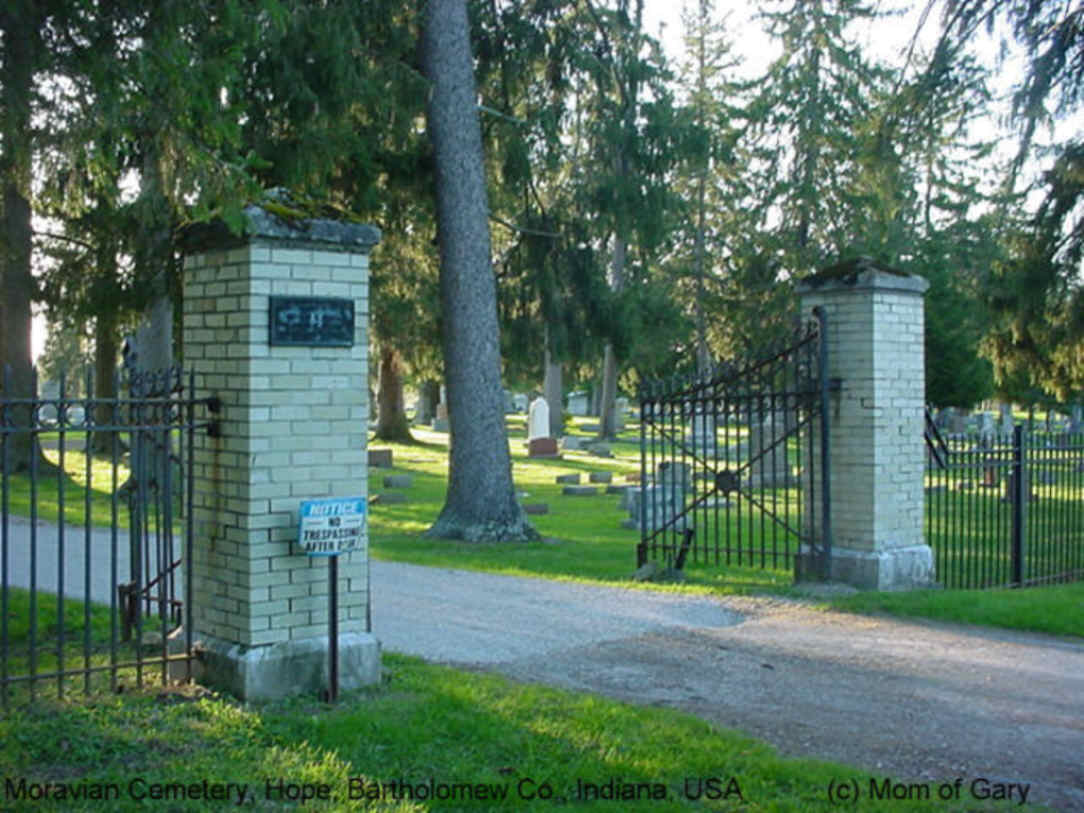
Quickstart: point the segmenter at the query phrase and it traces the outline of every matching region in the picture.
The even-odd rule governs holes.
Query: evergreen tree
[[[1015,192],[1027,161],[1046,152],[1054,157],[1039,181],[1044,199],[1025,224],[1014,229],[1006,242],[1010,257],[994,265],[983,296],[996,319],[985,341],[1001,387],[1026,376],[1031,383],[1063,398],[1076,398],[1084,387],[1084,288],[1081,279],[1084,238],[1080,215],[1084,202],[1084,149],[1077,134],[1040,152],[1035,142],[1039,127],[1079,111],[1084,96],[1084,9],[1070,0],[1040,3],[1020,0],[996,3],[985,0],[952,0],[945,9],[942,43],[962,51],[983,27],[992,30],[998,21],[1004,21],[1027,56],[1025,78],[1014,90],[1012,112],[1019,136],[1016,156],[1005,178],[1006,190]]]
[[[448,487],[445,505],[428,534],[471,541],[537,539],[537,532],[528,524],[514,493],[501,387],[495,280],[492,271],[483,156],[465,0],[429,0],[424,13],[421,53],[426,76],[431,84],[428,106],[428,127],[434,150],[438,231],[441,259],[441,293],[444,355],[451,435]]]

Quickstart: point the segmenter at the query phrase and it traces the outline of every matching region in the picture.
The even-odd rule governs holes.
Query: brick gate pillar
[[[832,549],[830,578],[866,589],[906,588],[930,585],[934,578],[933,554],[924,539],[924,404],[925,396],[923,295],[929,285],[923,278],[886,268],[863,258],[828,268],[798,283],[803,315],[809,316],[815,306],[825,310],[830,377],[841,380],[841,390],[830,398],[829,416]],[[820,459],[814,461],[814,496],[819,500],[822,487]],[[813,444],[819,459],[820,440]]]
[[[185,364],[195,371],[197,392],[222,400],[220,436],[198,438],[194,461],[196,538],[191,568],[195,638],[203,650],[200,679],[246,699],[273,698],[328,686],[329,559],[306,555],[297,544],[301,500],[341,497],[367,497],[368,351],[368,253],[380,238],[375,227],[324,220],[283,220],[250,206],[243,238],[210,227],[191,235],[184,265],[183,342]],[[367,531],[364,549],[340,555],[338,572],[339,684],[344,690],[379,680],[379,645],[370,632]],[[284,314],[270,324],[272,296]],[[347,302],[354,308],[352,330],[339,317],[348,313]]]

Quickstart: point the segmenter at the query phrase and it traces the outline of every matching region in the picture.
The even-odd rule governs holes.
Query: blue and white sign
[[[365,498],[333,498],[327,499],[301,501],[298,543],[303,552],[311,556],[332,556],[365,549],[367,537],[367,507]]]

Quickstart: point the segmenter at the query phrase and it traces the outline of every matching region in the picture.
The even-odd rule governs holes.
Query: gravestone
[[[528,412],[527,435],[529,441],[538,438],[549,438],[549,407],[544,397],[539,397],[530,403]]]
[[[583,392],[578,391],[569,394],[568,399],[568,410],[571,415],[582,417],[588,415],[589,403],[587,394]]]
[[[446,432],[449,431],[449,426],[446,389],[444,385],[440,385],[440,391],[439,401],[436,407],[435,417],[432,424],[432,428],[436,431]]]
[[[750,429],[749,454],[753,461],[750,467],[750,487],[774,488],[784,486],[792,479],[786,451],[786,422],[784,414],[777,412],[768,412],[760,424],[754,424]]]
[[[950,434],[959,435],[966,433],[968,429],[968,416],[958,409],[953,409],[949,418],[948,425],[948,430]]]
[[[646,520],[646,530],[655,531],[665,527],[684,531],[685,523],[684,517],[675,521],[675,517],[685,508],[684,490],[677,488],[672,488],[661,484],[628,488],[623,496],[622,503],[628,511],[629,518],[623,523],[623,527],[643,530],[640,525]]]
[[[624,431],[628,412],[629,402],[626,397],[620,397],[615,400],[615,409],[614,413],[615,419],[615,428],[617,432]]]
[[[526,412],[528,409],[529,400],[527,395],[523,393],[515,393],[512,397],[514,410],[518,413]]]
[[[1000,411],[997,430],[999,435],[1003,437],[1013,435],[1014,423],[1011,404],[1001,403],[999,409]]]
[[[567,450],[573,451],[583,449],[585,445],[589,440],[583,437],[566,435],[561,438],[561,447]]]
[[[685,491],[691,489],[693,481],[693,467],[689,462],[675,461],[664,461],[657,466],[655,482],[661,485],[672,487],[679,491]]]
[[[553,457],[557,455],[558,451],[556,440],[549,436],[549,422],[550,418],[548,405],[544,397],[537,397],[530,405],[528,413],[527,429],[528,435],[528,456],[533,458],[540,457]]]
[[[692,407],[692,413],[690,421],[690,429],[685,436],[685,444],[690,452],[699,456],[708,457],[714,456],[717,450],[717,427],[714,413],[710,411],[702,404],[697,404]]]

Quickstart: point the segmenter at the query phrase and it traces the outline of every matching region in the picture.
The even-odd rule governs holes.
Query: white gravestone
[[[544,398],[539,397],[530,403],[528,414],[528,441],[549,437],[549,406]]]

